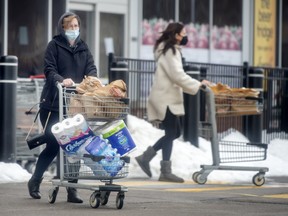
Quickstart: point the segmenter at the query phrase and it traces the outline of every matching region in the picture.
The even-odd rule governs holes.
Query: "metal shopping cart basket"
[[[216,118],[227,118],[224,124],[228,124],[230,128],[230,132],[239,126],[239,117],[246,115],[260,115],[262,111],[262,104],[260,98],[240,97],[234,97],[230,95],[215,95],[209,86],[204,88],[205,93],[207,114],[208,114],[208,122],[200,122],[200,136],[211,139],[211,144],[213,164],[211,165],[201,165],[201,170],[193,173],[192,178],[197,184],[205,184],[208,176],[213,170],[225,170],[248,171],[258,171],[258,173],[252,177],[252,182],[257,186],[262,186],[265,182],[264,174],[270,170],[266,167],[235,166],[225,166],[221,163],[226,163],[245,162],[266,160],[267,146],[268,144],[238,141],[232,141],[221,139],[226,135],[225,133],[218,135]],[[228,117],[230,121],[227,121]]]
[[[91,208],[97,208],[101,205],[106,205],[108,201],[111,192],[117,192],[116,201],[117,210],[123,208],[125,194],[128,190],[128,188],[114,183],[112,182],[116,179],[124,178],[128,176],[130,159],[128,156],[118,157],[119,163],[107,164],[106,166],[100,163],[106,157],[102,156],[94,156],[89,154],[77,155],[71,156],[61,149],[60,152],[60,179],[52,181],[53,188],[49,192],[49,202],[54,203],[56,199],[59,187],[72,187],[82,189],[87,189],[93,191],[90,197],[89,201]],[[58,83],[59,95],[59,102],[60,112],[59,117],[60,121],[77,113],[82,114],[92,130],[96,134],[99,129],[118,119],[124,119],[129,112],[129,98],[98,97],[83,97],[83,95],[77,94],[76,88],[64,88]],[[73,183],[67,181],[71,180],[99,180],[101,184],[92,185],[85,181],[87,183]]]

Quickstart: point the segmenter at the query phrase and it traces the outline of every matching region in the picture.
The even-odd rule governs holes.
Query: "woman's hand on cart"
[[[63,87],[70,87],[75,86],[75,85],[74,81],[70,78],[66,78],[68,79],[64,79],[61,84]]]
[[[204,79],[204,80],[201,81],[201,86],[199,87],[203,90],[205,90],[207,86],[211,86],[213,84],[209,81]]]

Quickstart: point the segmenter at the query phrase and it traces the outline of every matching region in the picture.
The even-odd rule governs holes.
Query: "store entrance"
[[[125,12],[116,12],[101,4],[102,3],[96,4],[69,3],[69,10],[79,15],[82,21],[81,26],[81,37],[88,45],[95,60],[96,65],[98,70],[98,76],[101,78],[108,78],[108,53],[111,52],[118,56],[124,56],[125,52],[125,42],[124,38],[125,32]]]
[[[288,1],[282,1],[283,6],[282,17],[282,65],[280,66],[284,67],[288,67]]]

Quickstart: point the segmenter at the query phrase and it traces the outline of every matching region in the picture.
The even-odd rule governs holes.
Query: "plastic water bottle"
[[[102,156],[105,156],[105,159],[108,161],[112,161],[116,155],[117,153],[117,149],[112,148],[112,147],[109,143],[102,153]]]
[[[88,138],[85,142],[85,143],[81,145],[79,149],[77,150],[76,154],[82,157],[84,154],[88,154],[90,153],[86,150],[86,146],[89,145],[94,138],[95,137],[90,137],[92,138]]]
[[[107,147],[107,145],[105,141],[98,136],[96,136],[85,148],[85,150],[91,154],[91,155],[98,156],[102,155],[102,154],[105,150]]]
[[[106,171],[106,172],[110,174],[110,176],[116,176],[121,169],[122,169],[124,165],[124,160],[123,162],[120,158],[120,154],[116,154],[113,158],[112,160],[107,160],[107,158],[101,160],[101,163],[103,167]]]

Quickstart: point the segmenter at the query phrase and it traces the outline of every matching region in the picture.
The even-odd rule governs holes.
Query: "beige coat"
[[[150,94],[148,98],[147,112],[149,121],[160,120],[164,120],[167,108],[168,106],[173,114],[178,115],[185,115],[183,100],[183,92],[193,95],[197,93],[202,83],[197,80],[192,78],[184,72],[182,63],[181,50],[180,46],[176,45],[175,44],[176,52],[174,56],[172,49],[169,49],[164,55],[160,52],[163,48],[163,44],[160,44],[154,54],[157,65],[156,71],[154,77],[153,83]]]

